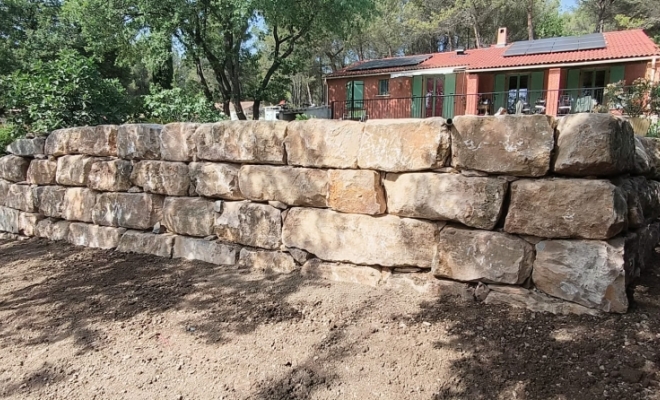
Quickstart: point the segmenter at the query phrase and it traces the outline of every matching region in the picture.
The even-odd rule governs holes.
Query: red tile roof
[[[435,68],[458,67],[465,67],[469,70],[521,67],[568,63],[656,56],[660,56],[660,49],[641,29],[623,31],[609,32],[604,33],[607,48],[600,49],[506,57],[502,56],[510,46],[475,49],[466,50],[465,55],[458,55],[454,52],[435,53],[431,58],[415,67],[404,67],[374,70],[358,71],[348,71],[344,70],[328,75],[329,78],[364,75],[387,74],[395,72]]]

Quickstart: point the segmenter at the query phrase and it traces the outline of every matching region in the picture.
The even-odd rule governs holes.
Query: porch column
[[[546,101],[546,115],[557,116],[558,108],[558,104],[560,87],[561,75],[561,68],[553,68],[548,70],[547,92]]]
[[[465,115],[478,115],[479,90],[479,76],[476,74],[467,74],[466,101],[466,106]]]

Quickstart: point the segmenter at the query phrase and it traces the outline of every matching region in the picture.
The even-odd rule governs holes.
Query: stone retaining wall
[[[125,125],[61,129],[44,138],[18,140],[7,148],[11,154],[0,159],[0,232],[67,241],[76,245],[205,261],[218,265],[259,268],[285,273],[299,270],[309,276],[399,289],[409,287],[435,295],[448,295],[559,313],[627,312],[626,289],[653,260],[660,235],[660,141],[634,136],[630,124],[607,114],[578,114],[556,120],[545,116],[457,117],[450,127],[443,119],[370,121],[366,123],[320,120],[285,122],[225,122],[214,124]]]

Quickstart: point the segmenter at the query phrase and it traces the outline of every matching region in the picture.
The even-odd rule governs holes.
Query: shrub
[[[4,125],[0,124],[0,155],[6,154],[6,147],[14,141],[17,137],[16,131],[13,125]]]
[[[660,121],[659,121],[650,125],[647,133],[647,137],[658,138],[660,138]]]
[[[186,94],[181,88],[177,88],[165,90],[152,87],[153,94],[144,96],[144,105],[147,119],[153,122],[164,124],[172,122],[198,122],[202,123],[215,122],[227,119],[225,115],[216,109],[213,103],[208,101],[203,95],[194,95]]]
[[[44,134],[61,127],[120,123],[125,121],[131,109],[123,88],[117,80],[103,79],[92,61],[72,51],[62,51],[55,60],[47,63],[36,61],[27,72],[17,72],[0,78],[0,108],[4,108],[6,116],[16,135],[32,132],[36,134]]]

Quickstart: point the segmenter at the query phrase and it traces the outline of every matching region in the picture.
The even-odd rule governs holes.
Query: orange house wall
[[[412,96],[412,78],[408,77],[402,77],[390,79],[390,75],[378,75],[366,77],[345,78],[328,80],[328,103],[332,106],[334,102],[339,102],[334,107],[333,118],[338,119],[343,118],[343,103],[346,99],[346,86],[349,81],[360,81],[364,82],[364,100],[384,99],[370,102],[368,101],[364,102],[367,114],[371,119],[378,119],[387,118],[390,113],[395,112],[398,114],[411,115],[410,97]],[[389,79],[389,96],[378,96],[378,82],[384,79]],[[394,100],[402,97],[404,100]],[[388,97],[391,101],[385,101]]]

